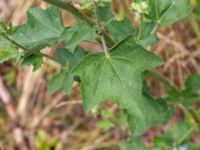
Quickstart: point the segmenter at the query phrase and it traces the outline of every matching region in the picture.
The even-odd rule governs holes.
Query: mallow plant
[[[111,100],[118,105],[127,119],[130,131],[130,137],[119,146],[123,150],[144,150],[148,149],[143,142],[142,137],[149,129],[156,125],[166,125],[172,117],[173,113],[179,109],[183,110],[185,116],[184,121],[175,123],[166,131],[153,139],[153,150],[168,150],[185,148],[188,149],[199,149],[198,145],[190,145],[190,138],[200,130],[199,110],[193,108],[193,103],[199,99],[200,79],[200,75],[196,74],[189,76],[185,84],[185,89],[179,89],[164,77],[152,69],[160,66],[165,63],[159,56],[147,50],[147,48],[158,43],[157,32],[160,28],[164,28],[169,26],[180,20],[182,20],[189,16],[192,11],[192,7],[189,0],[137,0],[128,2],[124,0],[113,0],[112,2],[108,0],[81,0],[79,5],[85,10],[80,10],[75,7],[70,3],[59,0],[43,0],[52,5],[46,9],[38,8],[31,8],[27,13],[27,22],[22,25],[13,27],[12,24],[5,25],[1,21],[0,30],[0,62],[2,63],[11,59],[14,64],[18,63],[22,66],[32,65],[34,71],[38,70],[42,66],[44,57],[57,63],[61,66],[60,72],[53,77],[49,82],[48,87],[49,94],[53,94],[57,91],[64,91],[67,95],[71,94],[73,82],[79,82],[85,111],[89,111],[94,108],[96,108],[104,101]],[[147,76],[151,76],[164,84],[167,92],[166,96],[156,99],[152,97],[146,82]],[[76,21],[75,26],[64,26],[61,14],[61,8],[71,13]],[[102,45],[102,52],[89,51],[80,45],[84,41],[91,42],[95,42]],[[55,50],[56,56],[51,56],[47,53],[43,53],[42,49],[53,46],[62,42],[65,46],[59,47]]]

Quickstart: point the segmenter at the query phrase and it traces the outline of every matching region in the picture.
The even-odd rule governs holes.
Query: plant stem
[[[179,145],[193,132],[195,128],[193,125],[189,130],[188,128],[188,131],[181,137],[177,143]]]
[[[139,30],[137,38],[137,40],[140,40],[141,37],[143,24],[142,23],[143,19],[143,15],[141,13],[140,19]]]
[[[55,62],[56,63],[61,65],[61,64],[58,60],[51,56],[44,53],[40,53],[42,52],[38,53],[42,56],[47,58]]]
[[[15,41],[8,36],[5,34],[7,33],[5,33],[1,31],[0,30],[0,35],[7,40],[13,44],[17,47],[20,48],[25,51],[32,51],[32,50],[25,47]],[[33,54],[42,56],[47,58],[59,64],[61,63],[55,59],[55,58],[51,56],[40,52],[41,53],[33,53]]]
[[[30,49],[28,49],[26,48],[15,41],[13,40],[3,32],[1,31],[0,30],[0,35],[4,38],[6,39],[10,42],[17,46],[17,47],[22,49],[26,51]]]
[[[101,33],[103,32],[101,26],[100,21],[98,17],[97,11],[97,7],[95,1],[96,0],[92,0],[93,2],[94,7],[95,19],[96,17],[96,22],[100,35],[101,40],[103,47],[105,55],[109,57],[109,54],[107,49],[106,42],[104,38],[104,35]]]
[[[159,24],[156,24],[151,32],[151,34],[154,34],[157,30],[159,26]]]
[[[94,22],[88,17],[82,13],[77,9],[70,4],[70,3],[59,0],[42,0],[48,3],[63,9],[69,12],[77,18],[82,19],[80,20],[85,20],[88,24],[92,26],[93,24],[94,26]]]
[[[198,116],[194,110],[186,108],[184,105],[180,104],[178,106],[186,112],[184,113],[186,113],[191,116],[195,123],[198,127],[200,130],[200,120]]]
[[[149,70],[148,72],[150,75],[151,76],[155,79],[158,80],[163,83],[166,87],[167,88],[174,91],[180,92],[180,91],[177,86],[173,84],[170,80],[163,75],[155,71]]]
[[[197,20],[195,15],[192,15],[191,18],[191,25],[199,41],[200,41],[200,32]]]
[[[81,20],[83,20],[87,22],[90,26],[94,26],[95,24],[95,22],[89,18],[89,17],[85,15],[81,12],[68,2],[66,2],[59,0],[42,0],[48,3],[63,9],[69,12],[77,18]],[[107,45],[110,47],[111,47],[115,44],[111,37],[108,35],[109,34],[105,32],[107,31],[102,31],[102,33],[104,36],[106,40]]]

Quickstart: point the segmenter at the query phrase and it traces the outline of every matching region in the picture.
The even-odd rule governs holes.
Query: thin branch
[[[77,9],[70,4],[70,3],[59,0],[43,0],[46,2],[53,5],[63,9],[69,12],[77,18],[83,20],[85,20],[88,24],[92,26],[93,24],[94,26],[94,22],[88,17],[82,13]]]
[[[23,150],[28,150],[28,148],[23,132],[22,128],[21,128],[19,123],[19,119],[17,115],[16,109],[12,101],[12,100],[11,96],[9,92],[5,86],[3,82],[3,80],[1,76],[0,77],[0,98],[1,100],[5,106],[8,114],[11,120],[11,121],[13,128],[13,133],[18,149]]]

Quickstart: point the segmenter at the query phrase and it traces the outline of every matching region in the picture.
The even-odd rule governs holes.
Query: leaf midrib
[[[128,96],[132,99],[133,99],[133,101],[136,107],[137,106],[139,105],[134,101],[134,96],[133,98],[132,93],[131,95],[129,89],[126,84],[124,84],[120,76],[114,66],[111,61],[113,59],[111,58],[112,59],[108,60],[110,63],[112,68],[116,75],[118,79],[121,83],[123,86],[122,86],[126,91],[127,89],[128,94],[129,92]],[[139,114],[142,114],[141,110]],[[140,107],[139,106],[139,108],[140,108]],[[139,110],[139,109],[138,108],[138,110]]]

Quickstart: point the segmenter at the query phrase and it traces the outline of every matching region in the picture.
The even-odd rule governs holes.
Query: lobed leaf
[[[190,0],[149,0],[149,8],[150,6],[149,18],[153,20],[159,24],[159,25],[164,26],[168,26],[176,22],[177,21],[182,19],[186,17],[190,14],[192,10],[192,6],[191,5]]]
[[[36,71],[37,70],[42,66],[43,62],[43,57],[40,55],[32,54],[28,54],[26,55],[25,55],[22,61],[22,66],[27,66],[32,65],[33,67],[33,71]]]
[[[44,48],[48,46],[51,46],[57,42],[62,34],[64,30],[64,29],[59,8],[51,7],[45,10],[44,10],[40,8],[36,8],[30,9],[27,15],[28,15],[28,21],[27,23],[23,25],[18,27],[14,35],[13,34],[13,39],[18,43],[29,49],[34,50],[36,50]]]
[[[96,36],[96,32],[95,28],[94,28],[90,26],[86,23],[81,23],[77,25],[72,27],[66,28],[63,33],[61,37],[61,41],[62,40],[65,42],[66,46],[70,52],[74,52],[74,51],[79,44],[84,41],[95,41]]]
[[[48,85],[48,90],[51,95],[57,91],[60,90],[66,92],[66,94],[70,94],[71,93],[72,85],[74,80],[74,76],[71,72],[71,71],[80,61],[85,55],[85,53],[83,49],[79,47],[77,47],[74,53],[69,52],[67,49],[61,48],[56,49],[56,51],[58,59],[62,65],[61,71],[56,75],[52,78]]]
[[[84,106],[87,111],[104,101],[110,99],[114,101],[119,105],[130,113],[140,118],[144,118],[144,111],[146,104],[142,97],[142,84],[141,73],[148,69],[150,69],[162,64],[161,59],[153,54],[147,51],[137,44],[135,42],[132,38],[133,37],[129,37],[118,44],[110,50],[110,57],[106,56],[102,53],[96,53],[87,55],[75,68],[72,72],[76,75],[80,77],[81,82],[81,86],[82,96],[84,100]]]

